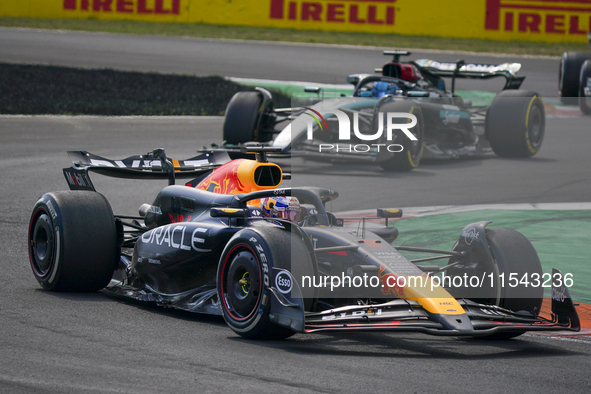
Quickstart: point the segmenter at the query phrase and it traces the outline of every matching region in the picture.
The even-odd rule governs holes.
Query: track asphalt
[[[329,335],[297,335],[286,341],[260,342],[241,340],[224,325],[223,320],[160,308],[151,308],[113,300],[102,294],[53,294],[41,290],[31,274],[24,242],[31,207],[42,192],[66,188],[60,169],[70,164],[64,151],[84,149],[107,157],[122,158],[163,146],[170,157],[189,158],[198,148],[220,138],[221,118],[0,117],[0,137],[4,148],[0,179],[2,263],[0,294],[0,392],[122,392],[129,393],[196,392],[329,392],[432,392],[525,393],[588,392],[591,384],[591,337],[552,338],[527,334],[515,340],[495,342],[457,338],[441,338],[409,333]],[[317,164],[309,167],[295,162],[301,184],[330,186],[343,194],[334,204],[334,211],[393,206],[431,206],[437,204],[556,203],[589,201],[589,120],[579,116],[550,120],[541,153],[528,161],[491,157],[423,164],[410,174],[386,174],[370,165],[341,168]],[[385,60],[379,51],[335,48],[153,37],[0,29],[0,57],[5,61],[210,75],[342,83],[348,73],[368,71]],[[161,186],[158,182],[134,182],[96,177],[95,185],[109,198],[116,213],[136,212],[140,204],[151,201]],[[544,97],[555,94],[558,59],[515,59],[524,63],[525,88],[539,91]],[[458,54],[424,54],[445,61],[458,59]],[[455,240],[465,223],[459,223],[443,242]],[[465,59],[487,62],[492,59],[479,55]],[[387,186],[387,191],[375,192],[378,182]],[[503,225],[495,218],[494,226]]]

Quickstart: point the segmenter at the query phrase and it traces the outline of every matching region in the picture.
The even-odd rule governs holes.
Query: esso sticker
[[[291,292],[292,288],[293,280],[289,272],[285,271],[278,272],[275,278],[275,284],[278,291],[284,294],[287,294]]]

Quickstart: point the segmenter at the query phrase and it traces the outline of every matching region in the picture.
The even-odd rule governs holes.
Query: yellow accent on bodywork
[[[254,191],[263,190],[275,189],[281,183],[282,179],[282,172],[281,168],[277,165],[273,163],[263,163],[252,160],[244,160],[239,166],[237,172],[238,177],[243,184],[245,190],[242,192],[250,192]],[[262,186],[258,185],[255,181],[255,170],[260,167],[275,167],[279,169],[279,179],[276,180],[276,184],[271,186]]]
[[[180,172],[180,164],[178,160],[174,159],[172,159],[172,163],[175,170],[175,172]]]
[[[454,315],[465,314],[464,310],[458,302],[453,298],[413,298],[410,300],[414,300],[418,302],[422,305],[424,309],[431,313],[437,314],[448,315]]]
[[[403,298],[416,301],[420,303],[424,309],[430,313],[446,315],[458,315],[466,313],[457,301],[444,287],[432,285],[432,279],[430,278],[426,279],[426,273],[422,277],[424,286],[410,286],[412,281],[407,278],[406,286],[403,287]]]

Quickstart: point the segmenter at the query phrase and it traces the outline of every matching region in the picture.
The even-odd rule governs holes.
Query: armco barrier
[[[0,16],[11,16],[64,18],[123,19],[149,21],[196,23],[290,28],[308,30],[367,32],[504,40],[523,40],[547,42],[586,42],[586,33],[591,30],[591,0],[216,0],[1,0],[0,5]]]

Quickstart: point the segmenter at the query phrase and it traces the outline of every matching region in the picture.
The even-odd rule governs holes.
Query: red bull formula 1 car
[[[280,167],[264,159],[270,148],[249,148],[258,160],[241,159],[229,161],[226,153],[206,153],[188,160],[169,160],[161,149],[145,155],[115,161],[86,152],[69,152],[74,166],[62,170],[71,190],[43,194],[32,211],[27,239],[32,273],[45,290],[67,292],[91,292],[101,290],[109,294],[199,313],[222,315],[231,329],[246,338],[285,338],[297,333],[368,330],[409,331],[438,335],[499,337],[508,338],[530,331],[579,330],[579,320],[568,291],[569,278],[558,270],[544,274],[534,248],[524,236],[513,230],[488,228],[489,221],[467,224],[452,251],[391,245],[399,233],[387,220],[403,215],[399,209],[377,209],[375,217],[383,219],[385,226],[369,227],[364,219],[357,219],[348,227],[348,218],[339,218],[325,209],[326,203],[338,197],[337,191],[313,187],[278,187],[287,178]],[[168,179],[169,183],[150,204],[141,205],[138,216],[114,215],[107,199],[95,190],[88,172],[123,178]],[[544,283],[552,283],[552,316],[546,319],[540,315]],[[266,215],[265,209],[289,196],[290,202],[285,209],[297,211],[299,216]],[[410,261],[400,251],[418,251],[435,255]],[[183,185],[174,184],[179,178],[191,179]],[[424,264],[433,260],[444,260],[442,265]],[[515,276],[520,280],[514,287],[508,285]],[[483,279],[477,287],[471,279]],[[524,285],[524,276],[532,285]]]
[[[350,97],[318,99],[292,108],[274,109],[272,95],[264,89],[253,92],[238,92],[227,105],[223,133],[224,147],[232,152],[235,147],[253,141],[281,148],[281,155],[301,156],[311,160],[377,163],[386,171],[407,171],[417,167],[422,158],[452,158],[482,155],[493,151],[498,155],[508,157],[529,157],[535,155],[541,147],[545,129],[545,114],[543,102],[538,92],[518,90],[525,77],[515,75],[522,65],[516,63],[494,64],[447,63],[424,59],[403,62],[399,59],[411,52],[394,50],[383,52],[394,58],[379,70],[381,75],[355,74],[349,76],[347,81],[355,87]],[[458,78],[482,79],[503,78],[507,81],[490,105],[476,105],[455,95],[455,83]],[[399,130],[389,133],[385,132],[389,122],[405,124],[409,119],[389,120],[386,116],[390,113],[409,113],[416,119],[409,129],[412,136]],[[447,90],[444,78],[451,78],[451,90]],[[319,88],[307,88],[307,91],[321,93]]]

